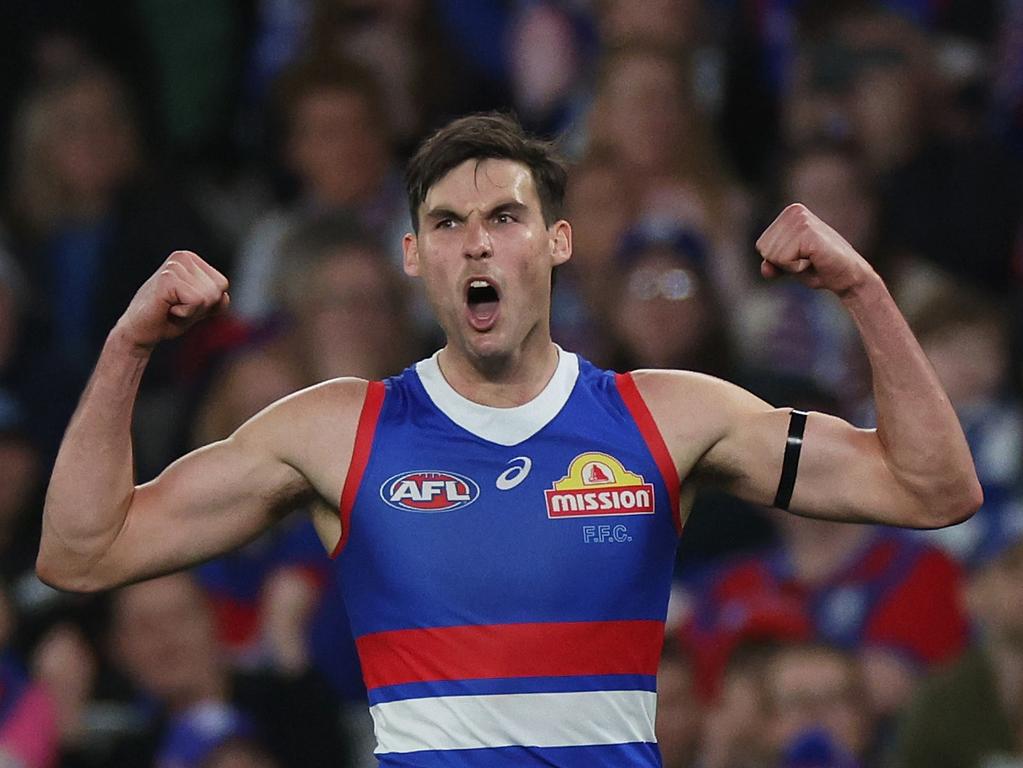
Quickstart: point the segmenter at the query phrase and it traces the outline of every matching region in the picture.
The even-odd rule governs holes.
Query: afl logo
[[[382,485],[380,491],[381,498],[389,505],[397,509],[426,513],[445,512],[467,506],[479,497],[479,487],[472,479],[453,473],[438,471],[416,471],[393,476]]]

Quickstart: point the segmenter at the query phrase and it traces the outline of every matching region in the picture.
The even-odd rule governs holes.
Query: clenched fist
[[[141,287],[118,322],[115,330],[122,334],[131,344],[139,348],[150,349],[163,340],[179,336],[201,319],[227,308],[230,300],[228,292],[229,283],[226,277],[196,254],[189,251],[175,251]]]
[[[764,277],[771,278],[783,273],[790,273],[811,287],[829,290],[841,296],[862,284],[874,274],[873,268],[843,237],[800,203],[788,205],[757,240],[756,247],[762,258],[761,271]]]

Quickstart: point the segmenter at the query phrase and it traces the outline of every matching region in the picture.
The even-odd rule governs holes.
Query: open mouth
[[[470,324],[478,331],[486,331],[492,327],[497,317],[500,298],[499,293],[495,285],[485,278],[473,278],[468,282],[466,292],[467,308]]]

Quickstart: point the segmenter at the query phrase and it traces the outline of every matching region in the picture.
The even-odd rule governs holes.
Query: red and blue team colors
[[[660,766],[654,732],[655,682],[679,530],[679,476],[631,377],[601,370],[560,349],[558,369],[541,394],[527,405],[499,409],[476,404],[458,395],[444,380],[435,356],[386,381],[370,383],[359,424],[351,468],[341,497],[342,538],[337,547],[345,600],[363,669],[382,766]]]

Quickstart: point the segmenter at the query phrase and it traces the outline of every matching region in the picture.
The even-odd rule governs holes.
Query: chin
[[[498,334],[491,332],[485,333],[472,332],[465,340],[465,348],[473,355],[482,359],[499,359],[509,356],[512,351],[507,341]]]

